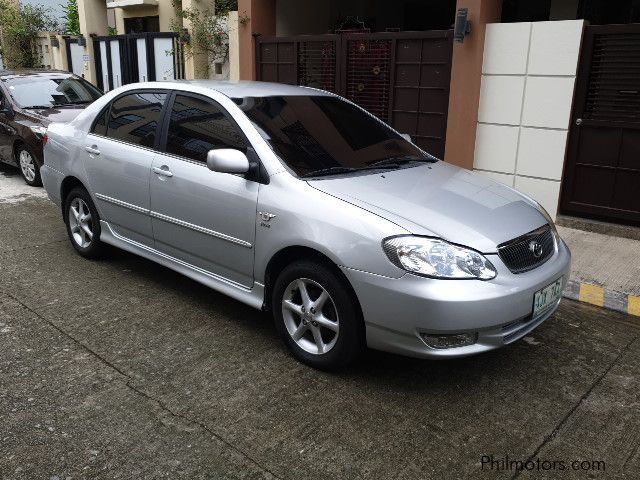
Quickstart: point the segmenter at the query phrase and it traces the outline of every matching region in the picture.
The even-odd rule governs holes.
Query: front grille
[[[553,255],[555,248],[555,244],[553,234],[550,226],[546,225],[542,227],[498,246],[498,254],[510,271],[514,273],[521,273],[535,268],[547,261]],[[532,247],[537,243],[542,249],[538,257],[535,254],[536,249]]]

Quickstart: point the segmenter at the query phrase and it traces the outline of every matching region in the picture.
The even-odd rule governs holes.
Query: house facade
[[[575,216],[621,223],[640,224],[640,117],[640,2],[636,0],[538,0],[396,0],[238,0],[238,11],[229,14],[229,68],[222,77],[301,84],[330,90],[349,98],[412,137],[420,145],[446,161],[477,172],[525,192],[544,205],[551,215]],[[117,86],[126,75],[116,66],[131,64],[126,81],[175,77],[197,78],[196,59],[186,59],[183,72],[175,66],[152,74],[147,60],[154,46],[134,36],[163,35],[177,20],[188,34],[191,27],[187,19],[178,19],[172,0],[79,0],[81,28],[86,40],[84,76],[107,89]],[[121,39],[106,37],[108,9]],[[184,8],[206,8],[212,1],[181,0]],[[154,52],[169,51],[159,39]]]
[[[640,2],[593,0],[461,0],[420,2],[413,0],[390,2],[379,0],[239,0],[239,13],[251,19],[246,29],[240,29],[240,78],[328,86],[367,108],[378,99],[388,103],[378,115],[447,161],[475,171],[527,193],[541,203],[553,215],[580,216],[613,222],[640,224],[640,24]],[[454,42],[453,34],[457,16],[464,14],[471,24],[470,31]],[[450,33],[434,40],[436,32]]]

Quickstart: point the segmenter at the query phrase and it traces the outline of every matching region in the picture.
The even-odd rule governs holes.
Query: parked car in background
[[[114,90],[95,102],[69,124],[52,123],[48,129],[42,178],[49,197],[61,207],[70,242],[79,254],[90,259],[100,254],[105,243],[133,252],[177,271],[253,307],[271,311],[278,330],[297,359],[319,368],[340,368],[356,358],[365,346],[423,358],[442,358],[469,355],[504,346],[525,336],[550,316],[558,306],[569,273],[570,252],[557,233],[551,218],[538,203],[506,186],[434,158],[377,118],[337,95],[308,88],[256,82],[201,82],[138,83]]]
[[[65,122],[74,118],[89,104],[101,96],[102,92],[87,81],[68,72],[44,70],[0,70],[0,161],[19,167],[20,172],[27,184],[34,186],[41,186],[40,169],[43,163],[42,140],[47,127],[52,121]]]

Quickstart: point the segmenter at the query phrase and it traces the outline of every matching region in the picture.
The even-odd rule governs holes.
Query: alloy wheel
[[[19,161],[21,170],[25,178],[29,182],[33,182],[36,177],[36,169],[35,162],[33,158],[29,152],[25,150],[21,150],[19,156]]]
[[[74,242],[82,248],[87,248],[91,243],[93,237],[92,220],[91,212],[87,204],[82,198],[76,197],[71,202],[68,214],[69,226]]]
[[[300,278],[291,282],[285,290],[282,301],[282,310],[285,326],[289,334],[299,347],[309,353],[318,355],[327,353],[335,346],[339,333],[339,322],[338,313],[334,302],[327,290],[315,281],[305,278]]]

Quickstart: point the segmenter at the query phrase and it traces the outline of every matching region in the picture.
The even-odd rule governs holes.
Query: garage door
[[[327,35],[283,37],[256,37],[256,75],[259,80],[310,86],[338,93],[389,123],[402,133],[410,134],[417,144],[436,156],[444,156],[452,50],[452,30],[440,31],[328,34]]]

